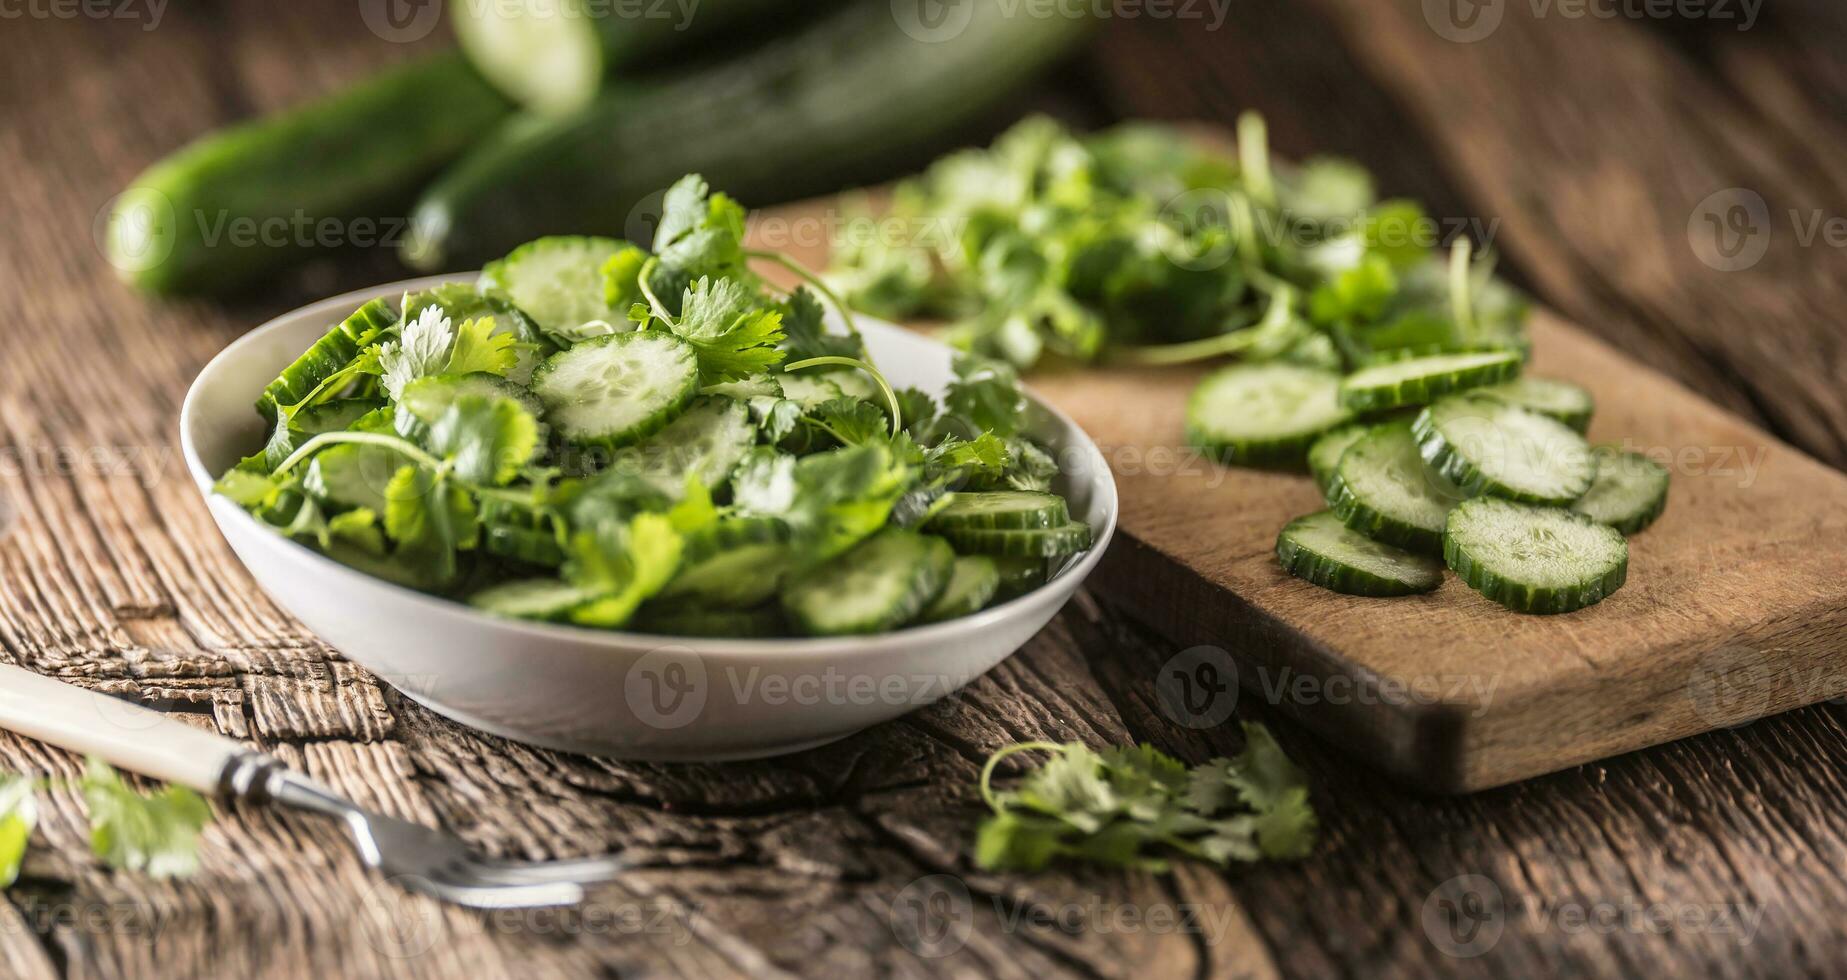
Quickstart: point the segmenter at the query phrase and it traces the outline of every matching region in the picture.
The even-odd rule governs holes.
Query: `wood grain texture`
[[[1248,698],[1233,716],[1267,719],[1311,773],[1325,841],[1308,862],[1156,877],[1072,869],[1035,877],[979,875],[967,863],[975,768],[986,751],[1020,738],[1153,741],[1191,761],[1238,749],[1236,723],[1189,729],[1162,710],[1154,684],[1174,648],[1108,606],[1078,603],[1023,652],[953,700],[838,745],[773,762],[720,766],[634,766],[540,753],[454,727],[350,668],[261,597],[221,542],[181,471],[171,442],[179,397],[204,361],[248,326],[317,297],[401,276],[390,255],[357,252],[311,266],[262,294],[227,304],[148,302],[118,287],[89,238],[95,213],[138,168],[199,131],[333,87],[409,50],[368,34],[350,4],[172,3],[156,31],[132,23],[18,19],[0,30],[0,313],[0,495],[17,518],[0,545],[0,658],[145,702],[264,748],[375,807],[457,831],[488,851],[536,858],[644,847],[650,867],[576,918],[488,917],[439,909],[371,879],[326,824],[253,809],[223,813],[207,836],[203,876],[177,885],[107,873],[88,855],[80,800],[66,788],[50,791],[23,882],[0,897],[0,977],[890,976],[1271,977],[1486,975],[1829,976],[1847,967],[1846,711],[1825,705],[1462,799],[1408,796]],[[1114,23],[1087,61],[1060,76],[1039,101],[1094,122],[1132,114],[1225,120],[1245,104],[1263,106],[1288,153],[1330,149],[1361,154],[1394,191],[1414,191],[1444,214],[1475,214],[1450,162],[1424,148],[1426,116],[1345,37],[1342,7],[1241,4],[1223,32],[1155,19]],[[1465,874],[1492,881],[1498,940],[1479,957],[1456,959],[1423,928],[1423,908]],[[1695,385],[1707,377],[1672,334],[1568,309],[1631,352]],[[1756,916],[1750,932],[1707,924],[1574,926],[1571,909],[1658,909],[1687,916],[1741,908]],[[1799,357],[1711,380],[1713,396],[1751,412],[1751,391],[1815,368]],[[1806,110],[1834,119],[1824,76],[1764,57],[1765,89],[1795,87]],[[0,768],[70,779],[76,759],[0,735]],[[906,945],[923,928],[969,924],[962,947]],[[1522,65],[1561,89],[1578,83],[1567,62]],[[1641,96],[1573,87],[1553,97],[1603,105]],[[1125,925],[1125,914],[1190,913],[1190,926]],[[1708,134],[1692,127],[1672,135],[1699,153]],[[1660,39],[1668,71],[1692,70]],[[1623,296],[1620,281],[1589,295],[1609,303]],[[1778,329],[1821,332],[1817,324],[1778,320]],[[1535,222],[1505,235],[1555,235]]]

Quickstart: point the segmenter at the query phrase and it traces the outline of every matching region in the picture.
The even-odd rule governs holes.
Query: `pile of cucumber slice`
[[[272,433],[266,444],[222,477],[217,488],[275,530],[362,571],[506,617],[688,636],[763,637],[870,634],[965,617],[1030,590],[1092,543],[1091,530],[1052,488],[1058,464],[1025,428],[1025,399],[1010,366],[963,356],[946,391],[892,390],[844,309],[844,333],[825,322],[826,287],[781,258],[743,249],[743,208],[690,177],[669,192],[661,232],[650,249],[611,239],[566,235],[529,242],[488,267],[479,280],[368,303],[317,341],[265,389],[258,407]],[[808,277],[814,289],[772,290],[745,260],[777,261]]]
[[[1284,526],[1275,549],[1285,570],[1325,589],[1357,596],[1405,596],[1433,591],[1441,585],[1445,566],[1485,597],[1519,613],[1565,613],[1597,603],[1623,586],[1630,561],[1625,535],[1639,533],[1661,515],[1666,505],[1669,471],[1644,455],[1591,445],[1584,436],[1595,407],[1589,392],[1566,381],[1519,376],[1524,358],[1516,351],[1484,350],[1384,360],[1349,374],[1283,363],[1241,364],[1222,369],[1203,381],[1189,402],[1188,426],[1191,443],[1233,464],[1307,464],[1329,507]]]

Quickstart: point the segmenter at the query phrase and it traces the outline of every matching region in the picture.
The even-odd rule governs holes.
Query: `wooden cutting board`
[[[1309,476],[1221,467],[1187,448],[1182,430],[1186,396],[1211,366],[1155,369],[1067,369],[1032,373],[1028,387],[1075,418],[1102,447],[1119,483],[1121,532],[1091,582],[1173,641],[1175,654],[1157,678],[1165,709],[1182,723],[1222,724],[1231,700],[1214,688],[1273,704],[1405,781],[1440,793],[1478,790],[1847,694],[1847,478],[1553,315],[1540,311],[1531,325],[1535,354],[1529,373],[1571,380],[1592,390],[1598,403],[1589,438],[1650,454],[1674,473],[1667,512],[1632,540],[1628,584],[1600,605],[1562,616],[1515,615],[1479,596],[1454,576],[1430,595],[1397,599],[1359,599],[1325,591],[1284,573],[1273,556],[1276,536],[1286,521],[1326,506]],[[820,200],[773,210],[757,221],[760,239],[820,268],[827,248],[798,230],[831,228],[841,208]]]

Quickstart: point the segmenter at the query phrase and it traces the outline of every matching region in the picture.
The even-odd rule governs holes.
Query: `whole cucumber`
[[[428,188],[415,210],[405,259],[419,270],[458,267],[501,254],[522,242],[547,234],[624,234],[632,208],[688,172],[702,173],[715,187],[754,204],[784,200],[883,177],[946,130],[971,118],[1015,86],[1076,46],[1093,24],[1089,5],[1058,4],[1043,10],[984,1],[948,5],[949,20],[932,26],[895,16],[900,7],[883,0],[862,0],[800,32],[723,65],[663,83],[609,90],[579,112],[557,118],[517,117],[473,149]]]
[[[661,54],[681,49],[768,12],[788,9],[784,0],[498,0],[457,4],[451,7],[451,22],[460,45],[477,69],[504,93],[531,111],[556,115],[579,109],[593,100],[606,78],[616,71]]]
[[[389,70],[346,91],[200,138],[142,173],[115,202],[103,238],[106,255],[127,282],[157,293],[213,292],[231,289],[316,249],[397,240],[408,225],[404,215],[423,183],[511,113],[512,105],[480,77],[459,54],[447,53]]]

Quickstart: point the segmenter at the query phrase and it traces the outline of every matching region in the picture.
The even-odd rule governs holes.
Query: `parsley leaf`
[[[13,775],[0,775],[0,890],[10,887],[17,879],[31,835],[36,825],[37,815],[33,781],[25,777]]]
[[[198,869],[197,840],[203,828],[210,820],[213,812],[205,800],[191,790],[173,785],[147,797],[132,790],[113,769],[95,758],[88,760],[81,785],[89,809],[93,851],[113,868],[140,871],[156,878],[184,877]]]
[[[1175,854],[1216,863],[1305,857],[1313,847],[1316,823],[1303,776],[1262,725],[1246,724],[1247,748],[1234,759],[1217,759],[1192,769],[1149,745],[1111,748],[1099,753],[1081,744],[1022,743],[1000,750],[984,766],[979,789],[993,812],[976,833],[975,860],[985,870],[1038,870],[1060,857],[1113,866],[1165,871]],[[1050,751],[1052,757],[1024,776],[1012,792],[996,792],[990,783],[999,761],[1023,751]]]
[[[430,427],[429,444],[431,449],[451,459],[457,477],[471,483],[500,486],[512,482],[538,449],[540,438],[538,422],[520,402],[510,397],[472,394],[458,397]]]
[[[763,372],[784,360],[785,353],[775,346],[783,339],[780,311],[759,306],[744,285],[737,280],[700,278],[683,296],[681,314],[670,325],[671,331],[693,346],[698,357],[702,378],[706,383],[733,381]]]
[[[503,377],[513,371],[519,360],[514,335],[506,332],[495,333],[495,319],[489,316],[465,321],[456,332],[447,364],[442,373],[449,374],[486,373]]]

